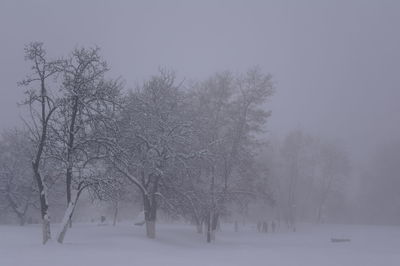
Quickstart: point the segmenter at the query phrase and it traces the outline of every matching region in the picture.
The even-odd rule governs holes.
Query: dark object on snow
[[[105,216],[101,216],[101,223],[104,223],[106,221],[106,217]]]
[[[351,239],[343,238],[331,238],[331,242],[334,243],[349,242],[351,241]]]

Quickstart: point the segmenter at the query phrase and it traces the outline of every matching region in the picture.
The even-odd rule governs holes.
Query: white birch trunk
[[[44,203],[46,207],[44,208],[46,209],[42,218],[42,232],[43,236],[42,241],[43,245],[47,243],[51,238],[50,218],[49,211],[48,213],[48,208],[49,204],[48,203],[47,190],[47,186],[46,186],[42,177],[41,175],[40,178],[40,179],[42,183],[42,190],[40,193],[41,198],[43,198]],[[43,206],[40,207],[43,208]]]
[[[43,241],[42,243],[44,244],[48,243],[46,242],[51,239],[50,221],[49,215],[47,214],[46,214],[43,219],[42,223]]]
[[[70,202],[67,207],[66,212],[65,210],[64,216],[60,225],[60,230],[58,234],[57,235],[57,242],[61,244],[63,243],[65,236],[66,233],[69,227],[70,221],[72,217],[76,204],[78,195],[77,191],[76,193],[73,193],[73,196]]]

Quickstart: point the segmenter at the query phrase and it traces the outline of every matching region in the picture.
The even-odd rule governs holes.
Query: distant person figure
[[[105,216],[101,216],[101,220],[100,218],[102,224],[103,223],[106,221],[106,217]]]
[[[262,223],[263,222],[259,221],[257,223],[257,228],[258,232],[261,232],[262,230]]]
[[[238,222],[239,221],[235,220],[234,225],[234,231],[237,232],[239,231],[239,227]]]
[[[264,221],[262,225],[262,231],[265,233],[269,232],[268,231],[268,222],[266,221]]]
[[[274,220],[273,220],[271,224],[272,233],[273,232],[275,232],[276,228],[276,224]]]

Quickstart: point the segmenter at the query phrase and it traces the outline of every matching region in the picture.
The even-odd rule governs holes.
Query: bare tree
[[[118,144],[119,150],[113,153],[112,160],[116,168],[141,190],[146,224],[146,233],[149,238],[155,238],[155,225],[159,203],[163,198],[160,189],[170,166],[182,163],[187,154],[186,149],[190,132],[190,125],[182,119],[184,99],[184,95],[174,83],[175,78],[173,72],[161,71],[160,75],[152,77],[149,81],[128,96],[127,103],[121,116]]]
[[[43,245],[51,238],[50,226],[49,203],[47,199],[47,187],[46,182],[41,173],[41,168],[43,157],[48,141],[49,128],[53,114],[58,107],[57,103],[53,98],[52,92],[48,89],[49,83],[49,79],[57,73],[57,69],[54,67],[57,62],[48,60],[42,43],[36,42],[26,46],[25,51],[25,59],[31,63],[31,69],[32,73],[24,80],[20,83],[22,86],[29,87],[26,92],[27,96],[25,103],[29,108],[30,117],[26,122],[30,133],[30,137],[34,144],[34,155],[32,161],[32,167],[39,194],[42,221],[43,239]]]
[[[218,73],[206,81],[195,86],[192,97],[192,104],[195,108],[194,123],[200,149],[207,150],[207,156],[203,156],[203,163],[198,164],[202,166],[204,178],[209,180],[209,186],[207,194],[209,195],[208,204],[209,208],[206,221],[207,225],[207,241],[210,242],[214,237],[218,219],[224,212],[226,202],[235,198],[235,194],[255,194],[249,191],[246,193],[236,186],[241,177],[249,181],[249,177],[244,175],[239,166],[240,157],[245,154],[249,158],[250,147],[256,143],[254,134],[261,131],[270,113],[263,110],[262,106],[273,93],[274,89],[270,76],[263,74],[259,68],[253,68],[246,73],[235,77],[228,72]]]
[[[60,163],[65,175],[67,206],[60,230],[57,237],[57,242],[62,243],[74,212],[77,202],[82,191],[93,183],[97,183],[96,176],[101,178],[96,169],[96,161],[104,156],[107,146],[112,143],[103,135],[104,130],[110,127],[114,120],[114,112],[118,101],[121,85],[118,81],[106,80],[104,76],[108,69],[106,62],[100,57],[98,48],[88,49],[83,48],[74,50],[68,58],[59,62],[56,66],[62,78],[61,86],[60,106],[56,114],[57,122],[52,124],[51,128],[54,138],[54,144],[51,148],[52,157]]]

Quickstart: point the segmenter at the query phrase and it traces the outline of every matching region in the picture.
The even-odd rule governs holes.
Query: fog
[[[384,140],[395,138],[400,135],[399,74],[400,54],[398,50],[400,43],[397,26],[400,22],[399,9],[400,4],[396,1],[257,1],[115,1],[99,1],[94,4],[90,1],[2,1],[0,21],[2,43],[0,72],[1,76],[1,129],[18,124],[18,111],[16,104],[23,94],[16,84],[25,74],[26,67],[22,53],[24,45],[32,41],[43,41],[53,55],[64,54],[72,47],[83,45],[98,45],[116,75],[121,75],[131,87],[156,72],[159,66],[166,66],[175,70],[180,77],[191,78],[206,77],[214,72],[223,70],[240,71],[257,64],[273,75],[278,89],[270,104],[273,114],[268,126],[271,134],[281,135],[293,129],[300,128],[316,134],[342,139],[357,161],[362,160]]]
[[[247,158],[247,152],[253,156],[250,143],[242,154],[235,154],[237,148],[234,144],[226,164],[248,164],[248,169],[229,170],[243,188],[249,189],[239,175],[255,176],[261,180],[266,174],[265,193],[268,199],[243,201],[238,205],[225,203],[232,215],[221,214],[227,222],[235,224],[247,213],[248,222],[255,224],[265,219],[286,219],[288,230],[296,231],[296,222],[340,223],[394,225],[400,225],[400,199],[398,195],[400,152],[400,34],[400,2],[393,0],[357,0],[345,1],[313,0],[257,1],[219,0],[187,1],[181,0],[123,1],[87,0],[54,1],[50,0],[21,1],[1,0],[0,5],[0,132],[4,143],[20,143],[3,147],[12,150],[28,165],[31,159],[18,152],[18,147],[27,145],[25,133],[10,133],[10,128],[24,128],[23,117],[27,122],[27,108],[19,106],[26,98],[25,91],[30,88],[16,85],[31,72],[30,65],[24,58],[24,47],[33,42],[43,42],[49,59],[72,57],[70,65],[57,65],[60,78],[73,68],[74,60],[71,50],[86,47],[99,47],[99,52],[110,68],[103,78],[118,79],[118,84],[132,106],[146,99],[145,90],[154,83],[179,84],[189,99],[180,109],[187,113],[182,121],[205,123],[184,105],[194,105],[203,98],[217,99],[221,95],[212,90],[224,83],[235,88],[226,104],[230,108],[224,116],[229,117],[240,101],[240,89],[247,78],[256,76],[265,89],[255,110],[262,119],[254,119],[264,130],[251,132],[239,146],[256,134],[259,141],[268,143],[261,152],[254,148],[254,161]],[[83,192],[83,203],[77,207],[77,222],[86,222],[105,213],[111,217],[115,206],[102,205],[94,207],[90,205],[92,194],[107,193],[96,187],[95,192]],[[126,205],[120,207],[123,219],[132,220],[145,207],[128,203],[140,201],[141,186],[131,189],[135,194],[123,199]],[[50,162],[51,168],[42,166],[43,176],[85,168],[77,164],[70,169]],[[68,223],[67,212],[56,204],[48,206],[55,221]],[[122,116],[126,123],[146,119],[138,113]],[[63,96],[62,88],[69,89],[66,76],[55,94]],[[49,198],[56,199],[65,192],[52,191]],[[128,129],[122,146],[138,140],[129,139]],[[163,206],[163,215],[170,220],[168,207]],[[20,175],[32,175],[29,170],[18,169]],[[223,188],[223,182],[212,181],[212,186]],[[200,103],[195,109],[205,113],[213,108],[209,110],[203,109]],[[66,128],[54,123],[52,130]],[[200,144],[194,148],[199,154],[203,152]],[[7,218],[3,221],[14,223],[17,219]],[[223,149],[216,145],[215,155]],[[241,127],[234,127],[234,132],[241,132]],[[30,215],[39,220],[39,213]],[[177,96],[172,92],[164,98]],[[108,197],[103,195],[98,202]],[[329,193],[327,200],[323,195]]]

